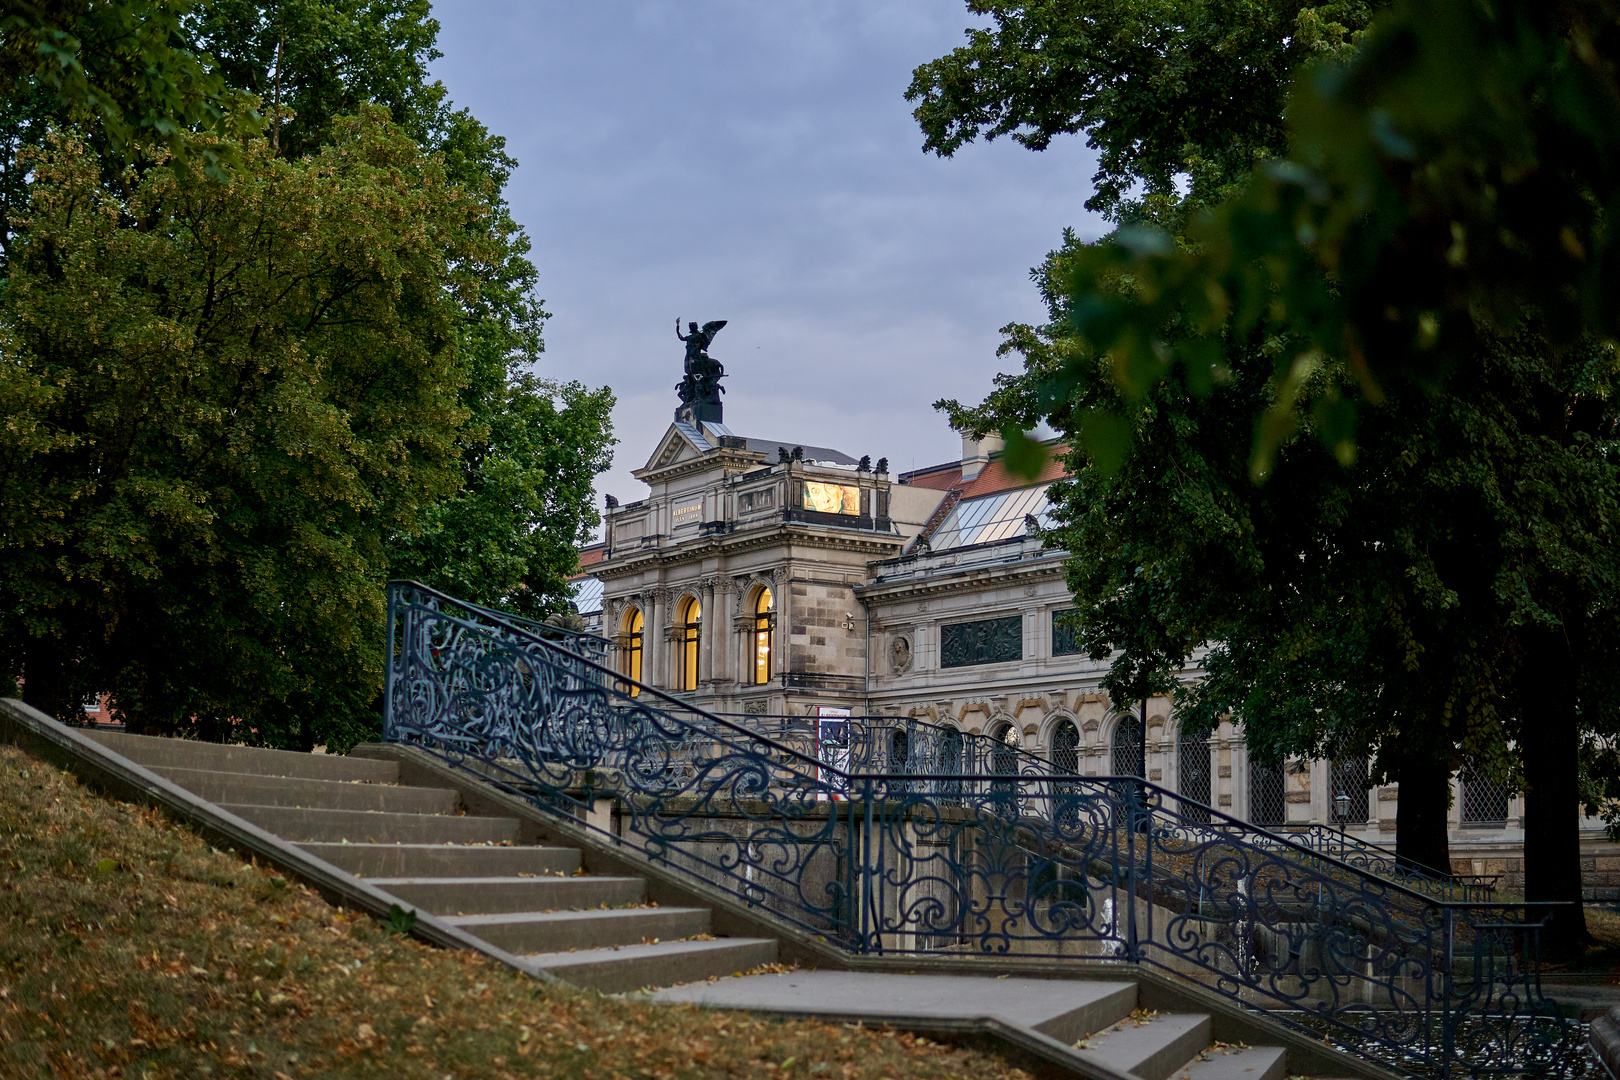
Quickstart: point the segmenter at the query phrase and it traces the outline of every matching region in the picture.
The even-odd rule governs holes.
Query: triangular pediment
[[[703,451],[709,449],[707,445],[700,447],[695,444],[691,435],[682,430],[685,425],[671,425],[665,436],[660,441],[655,451],[640,471],[652,471],[666,468],[699,457]]]

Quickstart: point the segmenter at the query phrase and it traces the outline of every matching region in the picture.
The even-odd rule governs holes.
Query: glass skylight
[[[1050,507],[1046,497],[1048,485],[1043,484],[961,500],[929,540],[929,546],[934,552],[1022,537],[1027,533],[1026,515],[1033,515],[1042,529],[1050,525]]]
[[[603,607],[604,584],[601,579],[590,577],[583,577],[572,582],[573,600],[581,614],[588,614],[601,611]]]

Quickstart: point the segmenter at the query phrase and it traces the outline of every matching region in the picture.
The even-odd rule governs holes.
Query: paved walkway
[[[692,983],[659,990],[648,995],[654,1000],[794,1014],[868,1018],[875,1021],[904,1017],[951,1019],[992,1016],[1014,1025],[1041,1030],[1060,1038],[1071,1028],[1070,1042],[1091,1032],[1084,1026],[1088,1014],[1102,1014],[1111,999],[1127,995],[1134,1002],[1137,987],[1132,982],[1077,981],[938,975],[917,975],[831,971],[791,971],[786,973],[723,978],[714,982]]]

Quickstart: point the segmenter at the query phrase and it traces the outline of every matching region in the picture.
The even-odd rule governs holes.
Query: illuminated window
[[[678,630],[680,667],[678,688],[684,691],[697,690],[698,678],[698,661],[701,609],[698,599],[688,596],[681,606]]]
[[[761,588],[755,598],[753,614],[753,684],[764,684],[770,682],[773,641],[774,614],[772,610],[773,597],[769,588]]]
[[[621,661],[620,670],[631,682],[627,689],[630,696],[638,696],[642,676],[644,617],[639,608],[632,607],[626,612],[621,625],[620,652]]]

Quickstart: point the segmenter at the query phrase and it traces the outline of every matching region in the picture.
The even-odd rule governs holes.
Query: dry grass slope
[[[625,1001],[539,983],[476,956],[439,951],[391,934],[371,918],[338,909],[271,873],[219,852],[157,812],[99,797],[62,772],[12,747],[0,747],[0,1077],[49,1077],[455,1078],[562,1077],[600,1078],[819,1077],[843,1078],[1026,1077],[996,1057],[887,1032]]]

